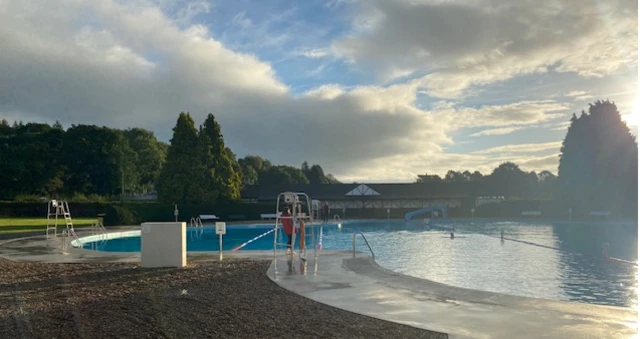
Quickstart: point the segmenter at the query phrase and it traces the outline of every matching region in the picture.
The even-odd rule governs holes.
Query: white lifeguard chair
[[[317,240],[315,235],[314,218],[312,204],[311,200],[307,194],[299,192],[283,192],[278,195],[276,206],[276,217],[274,237],[274,259],[276,258],[278,246],[287,246],[287,243],[278,243],[278,230],[282,227],[281,222],[283,218],[281,215],[280,210],[283,205],[287,205],[291,207],[291,216],[285,218],[291,218],[293,222],[294,230],[298,230],[297,226],[302,221],[305,223],[305,244],[304,249],[300,249],[300,258],[306,260],[306,250],[309,245],[313,246],[314,250],[314,257],[317,257]],[[296,238],[298,232],[294,231],[292,235],[291,248],[291,254],[293,254],[295,248]],[[306,239],[309,235],[306,231],[309,226],[311,229],[311,236],[312,240],[310,244],[306,241]],[[308,213],[302,213],[302,207],[304,203],[307,207]],[[281,199],[283,203],[281,206]]]
[[[69,207],[67,201],[62,201],[52,200],[48,202],[47,215],[47,219],[46,236],[48,239],[51,234],[50,232],[53,231],[53,236],[57,237],[58,218],[63,217],[65,222],[66,228],[69,233],[75,236],[72,219],[70,213]]]

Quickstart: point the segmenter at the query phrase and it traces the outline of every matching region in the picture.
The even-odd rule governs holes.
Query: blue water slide
[[[409,212],[405,214],[405,221],[408,221],[412,219],[417,216],[430,212],[434,211],[438,211],[441,212],[443,218],[448,218],[447,207],[446,205],[433,205],[421,209]]]

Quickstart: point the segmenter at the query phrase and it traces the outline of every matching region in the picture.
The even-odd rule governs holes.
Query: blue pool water
[[[456,228],[455,239],[450,239],[448,234],[442,231],[425,229],[420,222],[388,221],[346,221],[340,228],[335,224],[323,227],[323,249],[350,249],[353,232],[363,232],[376,254],[376,261],[382,266],[396,272],[460,287],[531,297],[629,307],[638,307],[638,266],[604,260],[601,256],[602,242],[609,242],[609,256],[631,261],[638,261],[637,224],[607,223],[520,221],[439,221],[434,224]],[[187,251],[218,251],[218,238],[213,227],[205,227],[199,230],[188,229]],[[250,239],[268,231],[273,225],[254,225],[250,227],[228,227],[222,250],[230,250]],[[85,248],[96,248],[101,251],[130,252],[140,251],[140,237],[130,237],[110,240],[101,243],[85,244]],[[241,250],[273,250],[273,232],[246,246]],[[362,238],[357,239],[358,250],[367,251]],[[505,238],[514,240],[499,241],[501,229],[505,234]],[[280,234],[280,244],[285,241]]]

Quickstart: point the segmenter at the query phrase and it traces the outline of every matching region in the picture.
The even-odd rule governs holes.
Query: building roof
[[[284,185],[255,185],[247,186],[241,193],[242,198],[249,199],[267,200],[276,199],[279,193],[287,191],[306,193],[310,198],[319,200],[340,199],[417,199],[440,198],[451,198],[472,197],[478,195],[480,187],[477,183],[469,182],[467,183],[434,183],[420,184],[416,183],[398,184],[306,184]]]

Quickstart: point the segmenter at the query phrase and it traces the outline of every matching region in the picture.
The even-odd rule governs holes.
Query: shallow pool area
[[[638,266],[634,264],[610,261],[601,256],[602,242],[609,242],[609,256],[634,262],[637,261],[637,224],[568,222],[447,220],[433,221],[436,225],[455,228],[454,239],[447,232],[426,228],[421,221],[407,223],[397,220],[352,220],[341,225],[331,224],[322,227],[324,250],[351,250],[353,232],[363,232],[376,255],[376,260],[381,266],[399,273],[463,288],[546,299],[637,308]],[[228,226],[222,250],[228,251],[270,230],[273,225],[257,225]],[[121,238],[85,243],[83,248],[111,252],[140,252],[139,231]],[[218,251],[218,238],[213,227],[206,226],[202,228],[188,228],[187,251]],[[272,232],[242,248],[241,251],[272,250],[274,237]],[[357,250],[369,252],[361,238],[357,238]],[[508,240],[500,241],[501,230]],[[284,242],[280,233],[278,242]],[[315,229],[318,237],[320,228]]]

